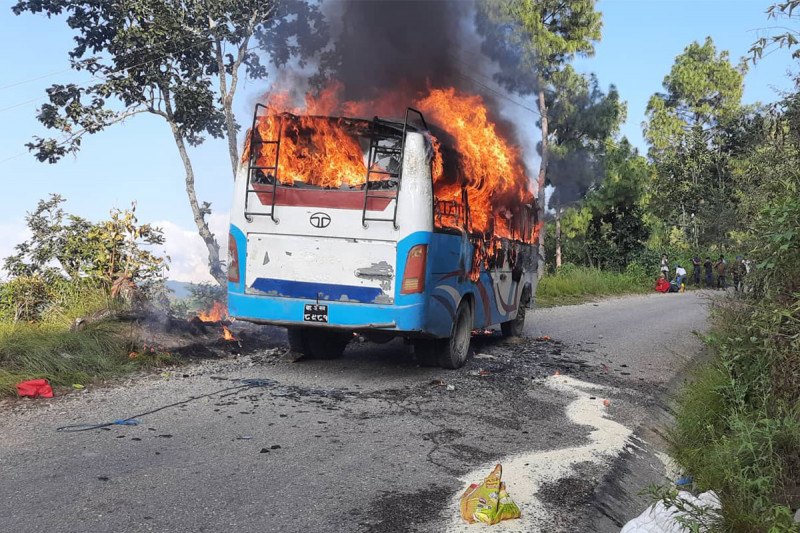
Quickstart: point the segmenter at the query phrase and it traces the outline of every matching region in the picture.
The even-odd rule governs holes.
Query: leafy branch
[[[800,42],[800,31],[796,28],[784,26],[775,26],[769,29],[776,30],[783,30],[783,32],[776,35],[766,36],[759,38],[751,47],[748,52],[750,55],[750,61],[754,63],[762,59],[766,50],[771,49],[780,49],[784,48],[789,49],[795,48]],[[796,9],[800,14],[800,0],[787,0],[787,1],[774,4],[767,9],[768,18],[772,19],[799,20],[800,16],[794,13]],[[792,53],[792,58],[800,60],[800,47]]]

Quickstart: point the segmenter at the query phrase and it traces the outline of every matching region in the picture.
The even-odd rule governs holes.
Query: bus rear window
[[[398,128],[389,124],[341,117],[299,116],[288,113],[259,116],[256,127],[248,135],[243,156],[250,166],[251,183],[262,185],[277,183],[284,186],[346,190],[363,189],[371,159],[370,188],[395,188],[398,181],[401,163],[402,127]]]

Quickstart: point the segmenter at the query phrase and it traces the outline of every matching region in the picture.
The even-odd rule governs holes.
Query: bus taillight
[[[235,239],[233,235],[229,233],[228,252],[229,263],[228,266],[228,279],[230,282],[239,283],[240,279],[239,267],[238,252]]]
[[[413,246],[410,250],[408,254],[401,287],[401,294],[412,294],[424,292],[425,288],[426,259],[427,253],[427,245],[422,244]]]

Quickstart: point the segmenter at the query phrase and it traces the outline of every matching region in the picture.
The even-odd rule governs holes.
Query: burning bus
[[[364,119],[318,113],[320,106],[312,101],[301,111],[287,112],[274,105],[256,105],[252,126],[247,134],[241,169],[236,181],[229,238],[228,313],[237,319],[286,327],[292,349],[314,358],[339,357],[355,332],[378,342],[401,336],[410,340],[421,363],[457,369],[466,362],[472,330],[499,325],[504,335],[519,335],[535,298],[538,226],[533,195],[517,148],[505,140],[489,117],[479,96],[459,94],[455,89],[431,90],[406,110],[404,119]],[[363,116],[367,104],[339,106],[354,116]]]

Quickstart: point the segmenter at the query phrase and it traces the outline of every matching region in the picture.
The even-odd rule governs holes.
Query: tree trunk
[[[235,85],[233,82],[229,93],[227,82],[227,74],[225,68],[222,44],[219,39],[215,39],[215,45],[217,64],[219,71],[219,76],[220,96],[223,109],[224,120],[228,144],[229,154],[232,166],[232,175],[235,182],[238,165],[238,151],[236,133],[236,123],[233,115],[232,104],[235,89]],[[216,25],[213,19],[209,18],[209,26],[212,32]],[[238,69],[238,63],[233,67]],[[234,72],[234,80],[237,78]]]
[[[548,163],[548,124],[544,90],[542,86],[542,81],[540,78],[540,85],[538,97],[538,105],[541,117],[542,147],[541,159],[538,180],[537,207],[539,218],[541,225],[539,233],[539,243],[538,276],[540,279],[544,275],[545,265],[545,242],[546,226],[544,222],[544,218],[546,206],[545,195],[545,188],[546,170]]]
[[[560,268],[562,265],[562,259],[561,236],[561,221],[560,223],[561,208],[557,206],[555,213],[555,230],[556,252],[556,269]]]
[[[205,216],[198,203],[195,190],[193,169],[186,148],[184,140],[177,125],[173,122],[169,121],[170,126],[178,149],[185,168],[186,176],[185,180],[186,184],[186,189],[195,222],[197,226],[199,234],[203,240],[208,250],[209,268],[209,272],[222,288],[227,288],[227,277],[221,266],[219,245],[205,220]]]
[[[223,102],[225,121],[225,125],[227,134],[229,154],[231,159],[233,178],[235,181],[239,163],[239,157],[237,144],[236,125],[232,108],[233,95],[229,93],[223,97]]]

